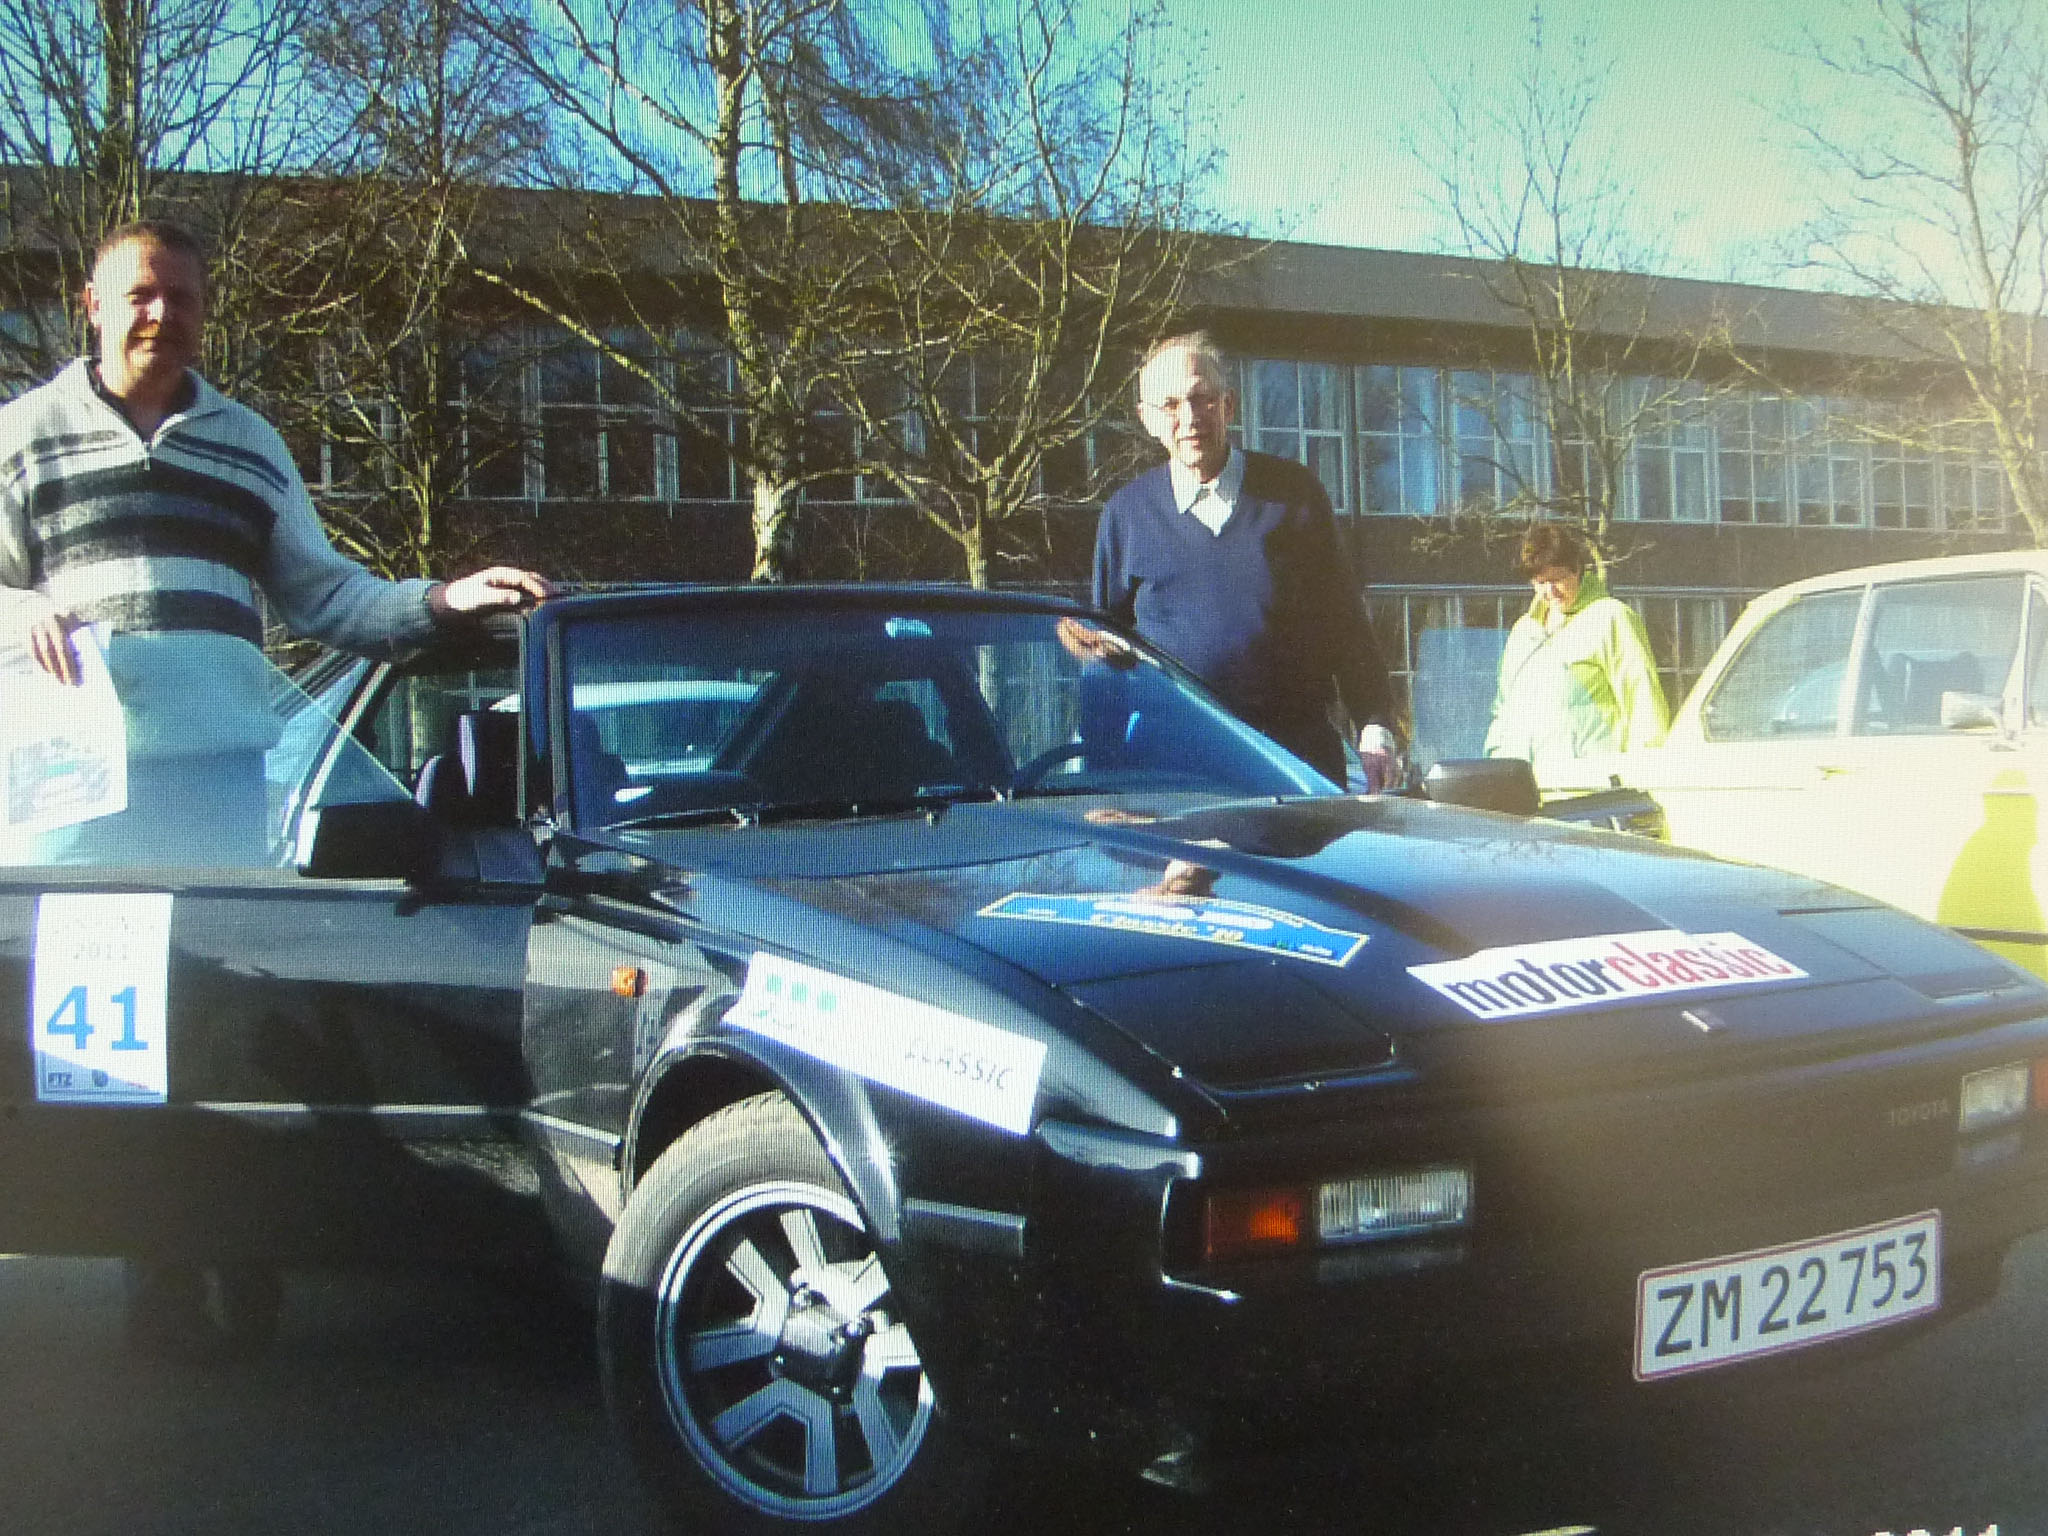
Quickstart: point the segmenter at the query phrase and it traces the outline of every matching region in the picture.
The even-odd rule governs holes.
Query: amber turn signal
[[[1306,1226],[1311,1192],[1299,1186],[1261,1190],[1216,1192],[1207,1199],[1204,1224],[1204,1259],[1212,1261],[1283,1251],[1301,1246],[1307,1238]]]

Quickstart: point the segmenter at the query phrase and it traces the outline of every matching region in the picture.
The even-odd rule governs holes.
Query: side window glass
[[[11,795],[0,823],[0,864],[125,869],[274,869],[291,864],[303,807],[330,799],[323,786],[352,778],[358,801],[405,793],[356,744],[343,738],[338,722],[370,664],[344,658],[322,659],[292,677],[265,662],[211,694],[195,685],[173,732],[164,727],[167,707],[145,689],[134,690],[143,703],[129,703],[122,689],[134,677],[149,678],[147,664],[122,655],[117,635],[105,712],[93,697],[33,719],[20,711],[12,723],[27,760],[12,762]],[[211,731],[215,750],[165,750]]]
[[[356,731],[358,741],[395,779],[412,786],[431,757],[459,750],[458,717],[478,711],[517,713],[517,677],[513,659],[469,658],[453,664],[425,664],[396,675]]]
[[[1707,738],[1718,741],[1768,740],[1832,734],[1837,729],[1840,698],[1863,592],[1854,590],[1819,594],[1796,602],[1768,619],[1747,642],[1704,706],[1703,723]]]
[[[1869,734],[1926,734],[1944,731],[1944,709],[1951,724],[1984,724],[1986,715],[1995,720],[2013,668],[2020,638],[2024,578],[2015,575],[1898,583],[1875,589],[1860,729]]]

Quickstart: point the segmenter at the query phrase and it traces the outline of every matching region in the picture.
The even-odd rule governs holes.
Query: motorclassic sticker
[[[1013,893],[979,910],[979,916],[1065,924],[1147,934],[1272,953],[1330,966],[1345,966],[1367,943],[1368,935],[1331,928],[1283,911],[1222,899],[1179,899],[1138,894],[1038,894]]]
[[[1411,974],[1474,1016],[1492,1020],[1728,986],[1780,982],[1806,977],[1805,971],[1734,932],[1695,935],[1664,929],[1484,949],[1464,959],[1408,967]]]
[[[30,1031],[38,1100],[45,1102],[149,1104],[166,1102],[168,1081],[167,1010],[169,933],[173,899],[170,893],[45,893],[37,903],[31,978]]]
[[[1016,1134],[1029,1132],[1045,1044],[892,992],[770,954],[754,954],[740,995],[726,1021],[870,1080]]]

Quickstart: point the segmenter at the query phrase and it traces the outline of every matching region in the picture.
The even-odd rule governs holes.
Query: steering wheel
[[[1075,741],[1057,745],[1035,756],[1017,768],[1010,781],[1008,791],[1013,795],[1035,789],[1051,770],[1066,762],[1085,757],[1091,749],[1086,743]]]

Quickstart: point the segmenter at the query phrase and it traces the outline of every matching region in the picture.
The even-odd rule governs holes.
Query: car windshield
[[[1331,792],[1330,782],[1228,716],[1182,674],[1140,649],[1057,612],[858,604],[807,608],[798,622],[766,622],[758,609],[592,619],[568,625],[563,648],[572,710],[569,735],[573,815],[582,828],[779,813],[850,813],[960,800],[1175,792],[1227,797]]]

